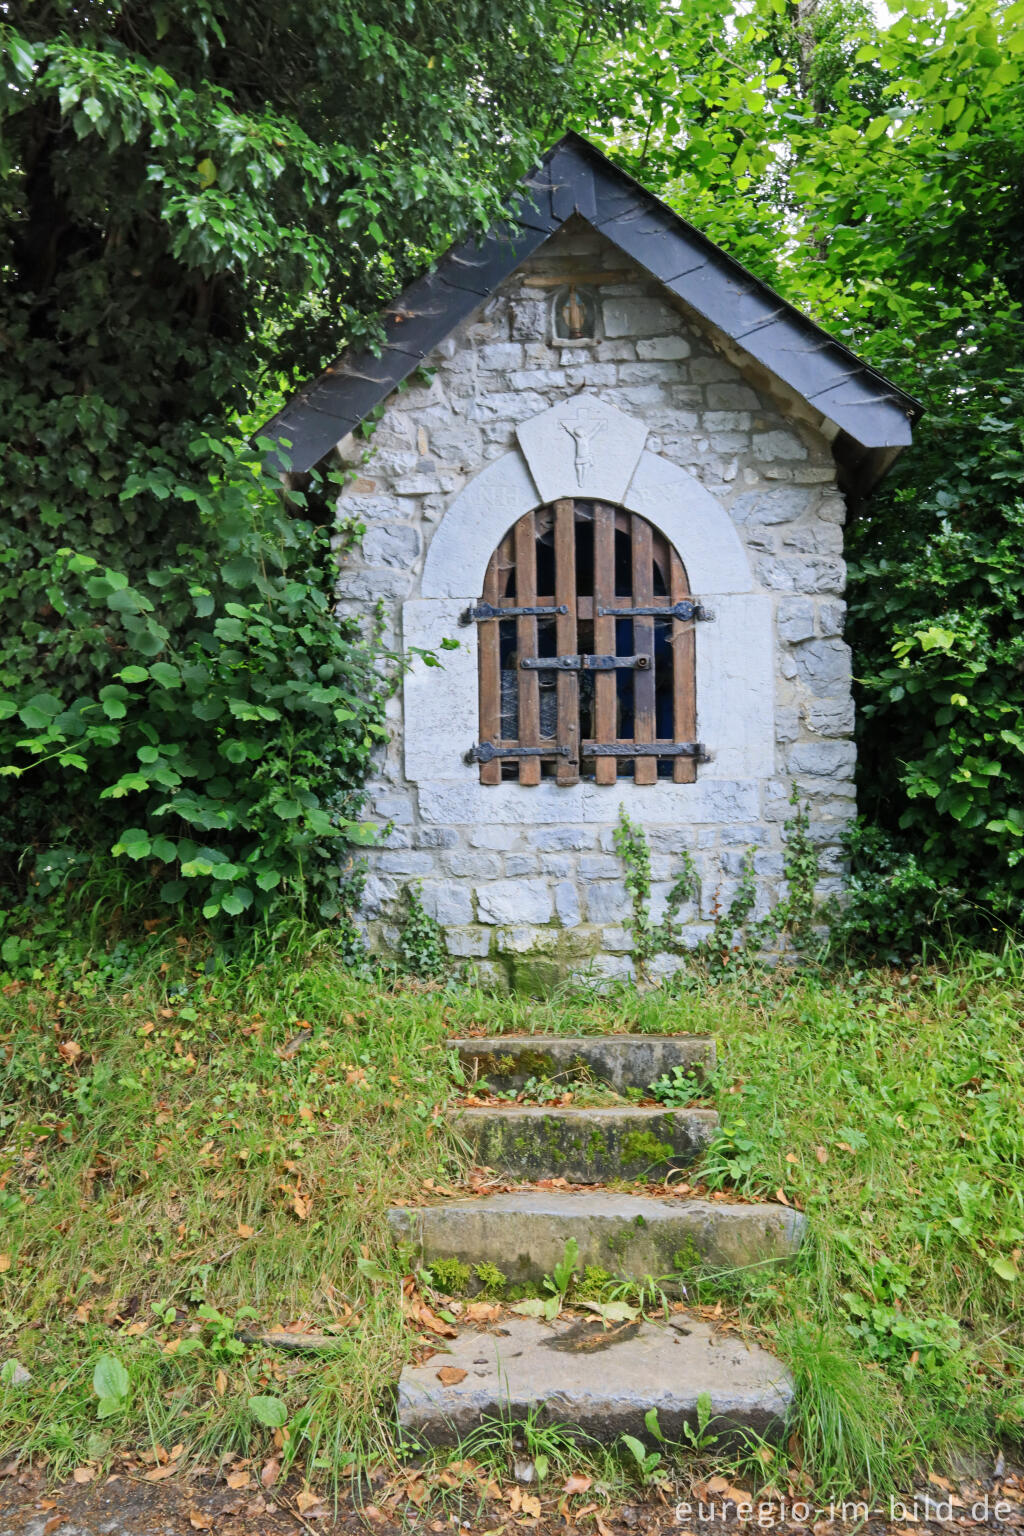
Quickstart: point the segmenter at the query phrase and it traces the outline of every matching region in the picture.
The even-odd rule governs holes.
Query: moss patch
[[[572,1289],[572,1297],[576,1300],[598,1300],[602,1299],[609,1285],[613,1282],[614,1278],[610,1272],[596,1265],[586,1265],[582,1274],[575,1279]]]
[[[661,1141],[649,1130],[632,1130],[623,1138],[622,1147],[623,1161],[630,1163],[638,1162],[647,1166],[669,1160],[674,1154],[674,1147],[669,1143]]]
[[[438,1289],[450,1295],[464,1295],[469,1289],[471,1278],[470,1265],[455,1259],[439,1259],[432,1262],[429,1267],[431,1274]]]
[[[473,1267],[473,1273],[485,1293],[489,1296],[499,1296],[504,1293],[507,1285],[507,1276],[495,1265],[489,1261],[478,1264]]]

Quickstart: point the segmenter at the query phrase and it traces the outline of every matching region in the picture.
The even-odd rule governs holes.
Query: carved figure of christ
[[[586,474],[592,467],[591,444],[605,423],[598,420],[582,417],[573,421],[563,420],[561,425],[574,441],[575,449],[574,467],[578,486],[582,486]]]

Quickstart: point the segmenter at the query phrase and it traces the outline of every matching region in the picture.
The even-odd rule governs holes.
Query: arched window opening
[[[642,517],[597,501],[565,499],[524,515],[502,541],[489,562],[481,604],[466,616],[479,624],[480,740],[471,753],[485,785],[511,780],[533,786],[548,777],[569,785],[584,777],[607,785],[628,774],[638,784],[654,784],[660,778],[693,783],[702,753],[696,735],[694,622],[705,615],[691,597],[683,562],[668,540]]]

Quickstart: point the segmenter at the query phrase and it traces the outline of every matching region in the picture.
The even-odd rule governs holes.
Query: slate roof
[[[278,467],[304,472],[317,463],[406,377],[524,261],[574,214],[579,215],[693,310],[791,388],[837,429],[832,448],[848,490],[865,495],[910,439],[912,426],[922,412],[919,404],[852,353],[611,162],[583,137],[570,132],[547,152],[520,192],[508,201],[508,217],[481,239],[454,244],[432,269],[415,280],[384,312],[385,341],[379,356],[367,350],[348,350],[297,392],[259,434],[283,444]]]

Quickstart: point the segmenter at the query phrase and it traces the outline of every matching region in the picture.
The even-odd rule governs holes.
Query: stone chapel
[[[353,469],[338,514],[365,526],[361,544],[340,563],[338,612],[368,614],[381,604],[394,648],[436,653],[440,668],[414,659],[392,704],[388,745],[376,767],[368,805],[387,832],[369,853],[364,915],[375,942],[387,946],[406,885],[416,883],[453,956],[473,960],[484,978],[535,988],[578,969],[613,978],[631,973],[627,893],[613,839],[621,808],[644,829],[651,849],[655,918],[689,850],[700,880],[700,900],[681,916],[694,943],[734,889],[746,851],[752,848],[761,911],[778,899],[791,783],[809,805],[827,893],[839,887],[842,829],[854,813],[851,666],[844,628],[843,526],[848,504],[862,501],[910,439],[918,406],[573,133],[553,147],[487,238],[455,246],[387,309],[382,352],[346,353],[295,396],[269,426],[283,469],[300,473],[334,453]],[[372,411],[378,416],[369,450],[351,434]]]

